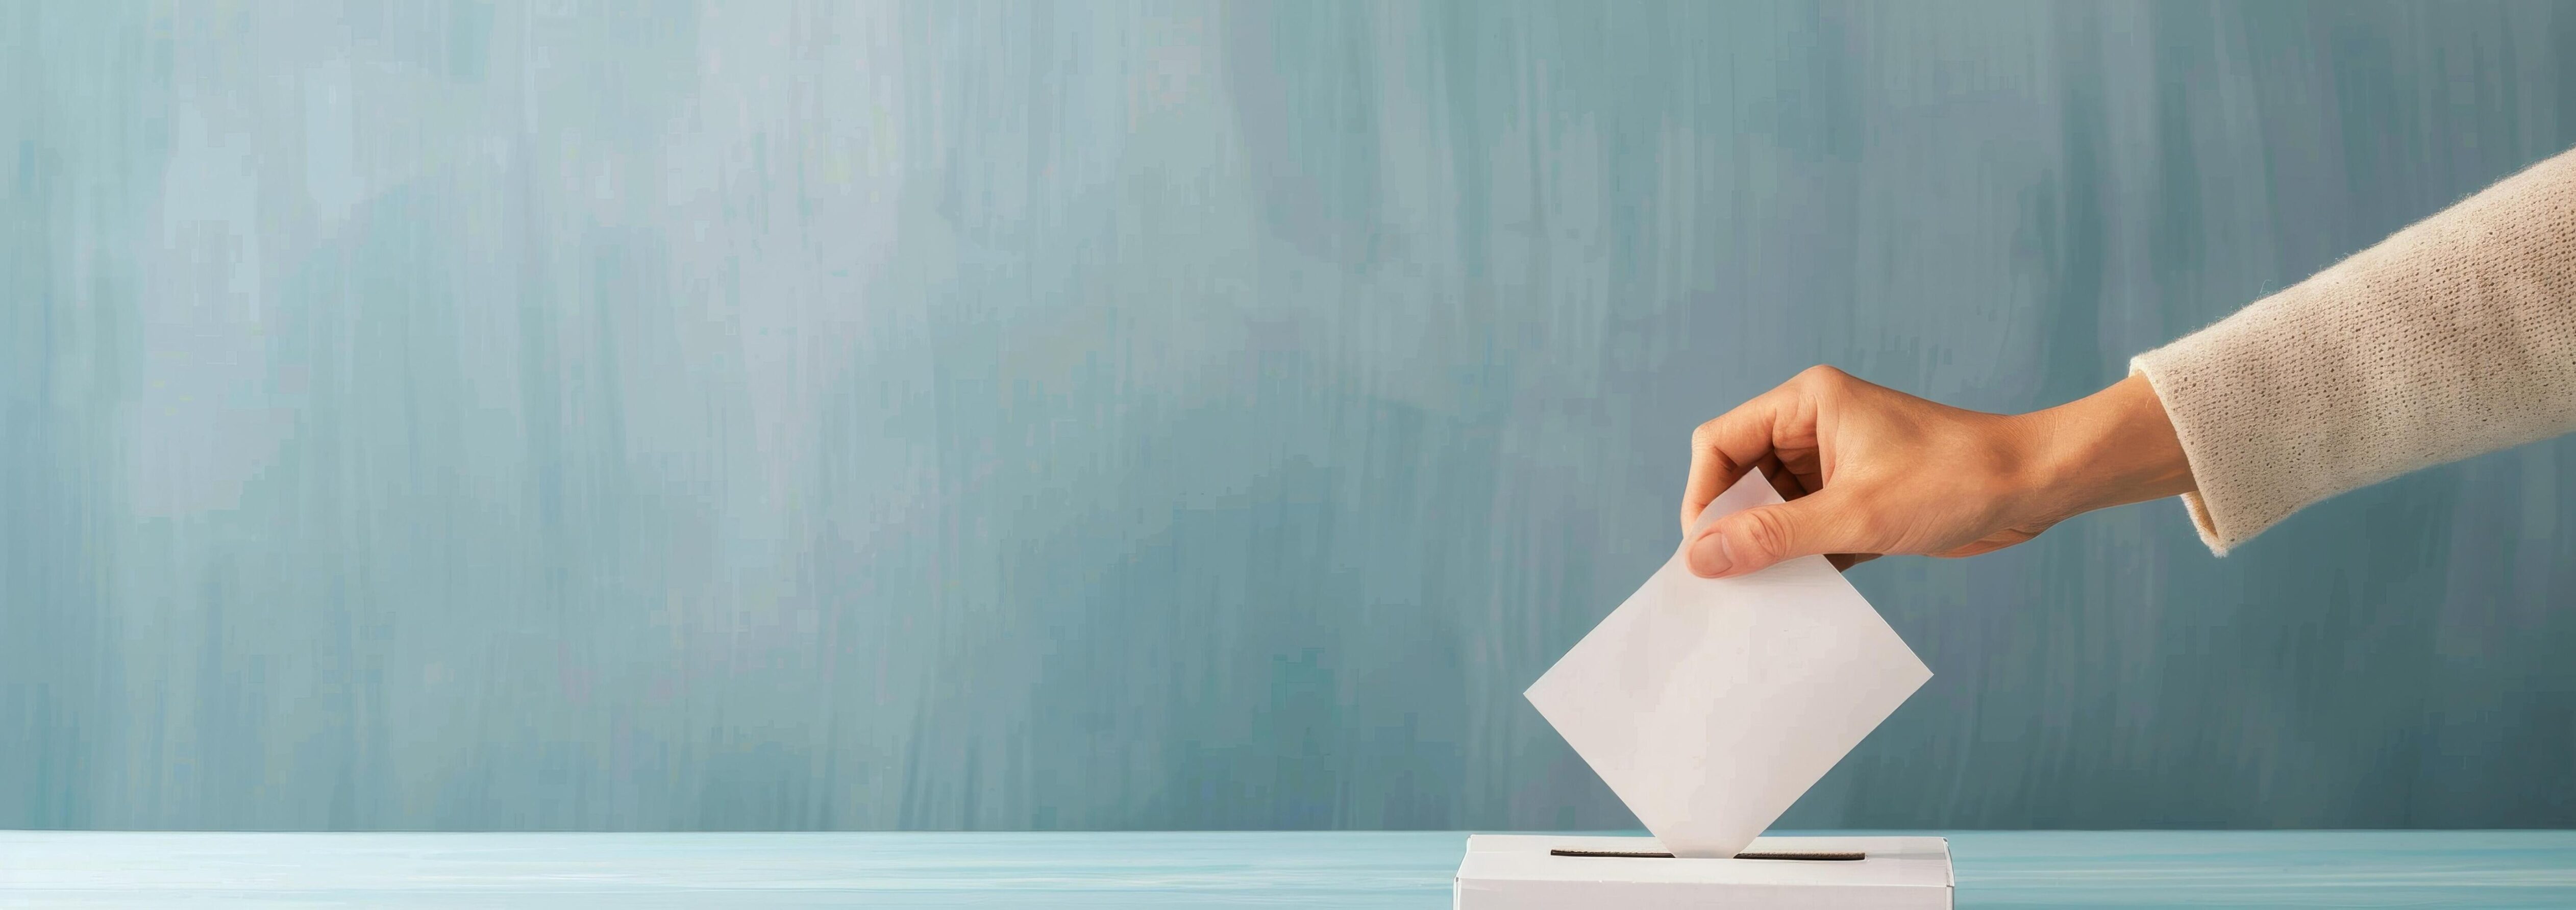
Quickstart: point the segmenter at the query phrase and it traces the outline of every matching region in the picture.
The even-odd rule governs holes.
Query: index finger
[[[1789,409],[1794,394],[1788,384],[1783,384],[1694,429],[1691,464],[1681,506],[1680,519],[1684,534],[1689,534],[1701,512],[1721,493],[1764,460],[1774,458],[1775,428]]]

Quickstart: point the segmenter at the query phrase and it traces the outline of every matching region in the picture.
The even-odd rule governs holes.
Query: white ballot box
[[[1793,910],[1947,910],[1952,907],[1953,881],[1947,840],[1935,836],[1757,837],[1743,855],[1832,856],[1814,859],[1717,859],[1668,857],[1653,837],[1472,835],[1454,885],[1454,910],[1580,910],[1587,907],[1626,910],[1718,910],[1722,908],[1775,908]],[[1564,855],[1560,853],[1645,855]]]
[[[1938,838],[1756,838],[1931,676],[1930,671],[1854,588],[1823,557],[1800,557],[1737,578],[1696,578],[1678,552],[1528,689],[1532,704],[1654,837],[1474,836],[1455,883],[1458,910],[1597,907],[1949,908],[1950,876],[1946,841]],[[1721,516],[1783,501],[1757,470],[1712,501],[1696,523],[1703,528]],[[1751,858],[1781,852],[1809,858]]]

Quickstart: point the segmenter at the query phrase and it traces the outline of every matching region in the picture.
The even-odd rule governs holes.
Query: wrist
[[[2143,374],[2134,373],[2099,392],[2061,406],[2024,415],[2037,453],[2029,461],[2038,476],[2032,480],[2053,508],[2065,516],[2107,507],[2190,493],[2195,487],[2187,459],[2160,399]]]

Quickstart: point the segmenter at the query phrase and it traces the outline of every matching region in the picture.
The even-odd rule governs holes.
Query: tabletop
[[[0,906],[79,907],[159,905],[677,907],[1233,907],[1438,908],[1448,906],[1451,877],[1463,853],[1463,832],[914,833],[397,833],[0,832]],[[2576,831],[2510,831],[2160,832],[1952,832],[1958,907],[2421,907],[2576,907]]]

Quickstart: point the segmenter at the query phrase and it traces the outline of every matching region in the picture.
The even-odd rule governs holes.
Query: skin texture
[[[1860,380],[1821,365],[1697,428],[1681,512],[1686,536],[1700,511],[1747,470],[1760,467],[1787,502],[1734,514],[1685,540],[1691,571],[1706,578],[1741,575],[1799,555],[1828,555],[1839,568],[1887,553],[1963,558],[2028,541],[2064,519],[2091,510],[2187,493],[2194,489],[2187,461],[2161,404],[2143,375],[2135,374],[2079,401],[2028,414],[2002,415],[1957,409]]]

